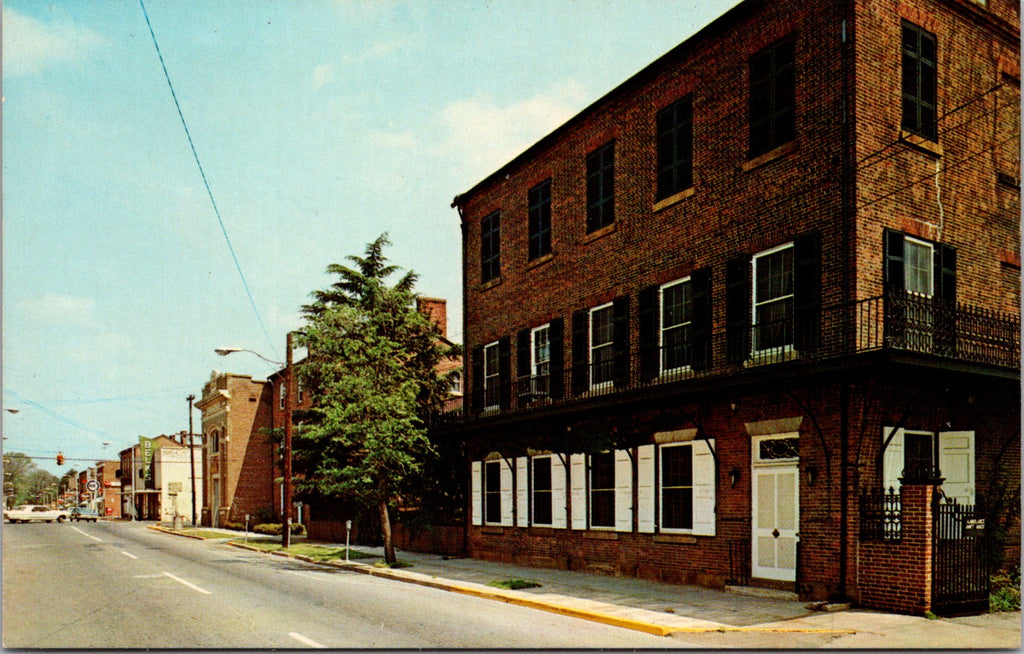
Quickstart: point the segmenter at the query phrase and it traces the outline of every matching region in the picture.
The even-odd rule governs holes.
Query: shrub
[[[261,523],[253,526],[252,530],[257,533],[280,536],[282,533],[282,527],[281,523]],[[302,535],[306,534],[304,525],[297,523],[293,523],[291,527],[291,533],[294,535]]]
[[[227,529],[241,531],[245,529],[244,523],[232,522],[227,523],[222,526]]]
[[[992,576],[990,594],[990,612],[1014,611],[1020,610],[1021,589],[1020,566],[1016,565],[1013,569],[1002,571]]]

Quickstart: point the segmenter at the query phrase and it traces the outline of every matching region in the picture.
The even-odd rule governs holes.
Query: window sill
[[[697,538],[691,535],[663,533],[653,535],[653,541],[657,543],[684,544],[693,544],[697,543]]]
[[[500,284],[502,280],[500,276],[495,278],[481,284],[477,289],[482,292],[486,291]]]
[[[944,149],[940,144],[906,130],[901,130],[899,136],[899,141],[904,144],[912,148],[936,157],[942,157],[944,153]]]
[[[587,234],[583,238],[582,243],[586,244],[597,240],[617,231],[617,223],[613,222],[613,223],[595,231]]]
[[[652,212],[657,212],[674,205],[694,195],[695,191],[694,187],[691,187],[678,193],[674,194],[656,202],[652,207]]]
[[[610,530],[614,527],[591,527],[591,530],[585,531],[582,537],[586,540],[618,540],[618,534],[613,531],[595,531],[605,529]]]
[[[798,150],[799,145],[799,141],[795,139],[774,149],[752,158],[741,164],[741,170],[747,172],[784,157]]]
[[[550,252],[535,259],[529,261],[526,266],[526,270],[531,270],[551,261],[554,257],[553,253]]]

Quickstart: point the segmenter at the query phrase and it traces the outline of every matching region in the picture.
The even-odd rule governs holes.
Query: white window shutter
[[[693,441],[692,453],[693,459],[693,534],[698,535],[715,536],[715,511],[716,489],[715,463],[711,448],[714,448],[714,438],[707,441],[700,440]]]
[[[654,461],[655,445],[643,445],[637,448],[637,483],[638,495],[637,499],[638,531],[642,533],[654,533],[655,529],[655,468]]]
[[[904,452],[904,431],[901,427],[896,432],[883,454],[883,463],[882,478],[884,493],[894,488],[897,493],[901,490],[901,479],[905,463]],[[892,427],[883,427],[881,444],[884,445],[893,429]]]
[[[529,504],[528,500],[529,496],[528,471],[529,459],[525,457],[518,457],[516,460],[516,525],[520,527],[527,527],[529,523]]]
[[[566,470],[561,458],[557,454],[551,457],[552,509],[552,527],[565,529],[567,525],[566,486]]]
[[[614,471],[615,479],[615,531],[633,532],[633,493],[632,466],[629,452],[625,450],[616,450]]]
[[[483,521],[482,498],[482,461],[473,461],[471,464],[471,523],[474,525],[482,525]]]
[[[941,488],[947,498],[956,499],[959,504],[975,505],[975,432],[970,431],[962,432],[939,432],[939,469],[944,481]]]
[[[508,460],[502,459],[500,462],[500,488],[501,520],[500,524],[503,526],[513,526],[513,495],[512,490],[513,474]]]
[[[584,454],[570,454],[571,507],[571,517],[572,529],[586,529],[587,525],[586,518],[587,514],[586,497],[586,471]]]

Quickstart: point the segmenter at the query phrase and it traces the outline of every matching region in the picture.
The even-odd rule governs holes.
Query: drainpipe
[[[837,591],[840,596],[845,599],[846,595],[847,562],[848,550],[848,477],[849,403],[849,385],[843,381],[840,386],[840,474],[840,493],[841,497],[840,508],[840,542],[839,565],[839,583]]]

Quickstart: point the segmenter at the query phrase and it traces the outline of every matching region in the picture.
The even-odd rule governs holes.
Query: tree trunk
[[[385,562],[392,566],[396,561],[395,551],[392,539],[392,535],[388,508],[386,500],[382,499],[378,503],[381,523],[381,529],[384,546]]]

